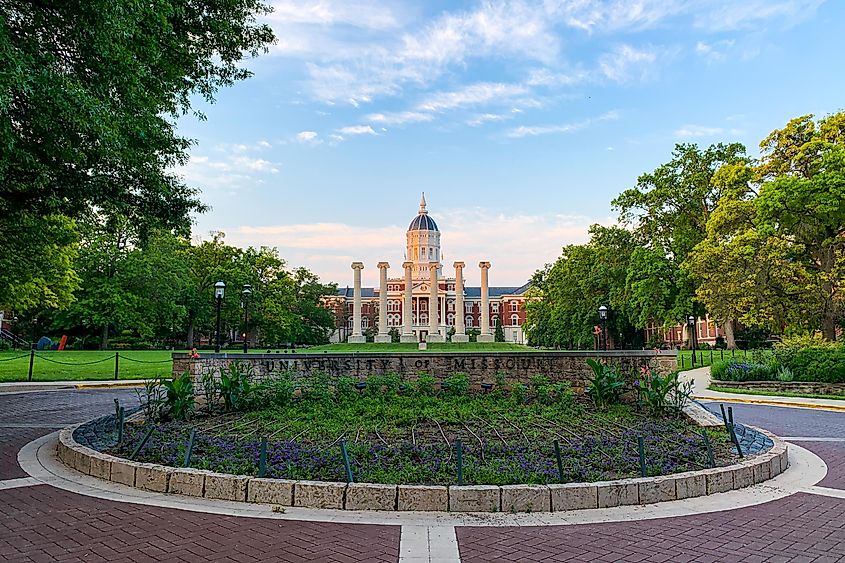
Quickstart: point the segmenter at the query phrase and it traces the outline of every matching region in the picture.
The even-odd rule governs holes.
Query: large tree
[[[68,301],[65,288],[72,286],[70,268],[55,272],[63,263],[68,240],[73,234],[72,221],[94,210],[125,216],[140,229],[141,237],[156,227],[189,229],[189,212],[202,209],[195,189],[186,185],[173,171],[175,165],[185,162],[190,141],[177,134],[176,118],[191,111],[192,99],[212,100],[218,89],[250,76],[240,61],[264,51],[274,37],[268,25],[256,23],[255,17],[270,11],[260,0],[44,0],[34,1],[0,0],[0,216],[13,219],[0,222],[0,256],[20,256],[39,244],[39,234],[28,226],[41,224],[49,228],[54,246],[41,245],[43,251],[30,257],[34,267],[4,273],[3,286],[29,287],[43,285],[40,279],[63,279],[55,296],[43,291],[41,304],[52,306]],[[6,288],[0,289],[0,305],[18,305],[17,296]],[[39,293],[29,291],[28,300]]]

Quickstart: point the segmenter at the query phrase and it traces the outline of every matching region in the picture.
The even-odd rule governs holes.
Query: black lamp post
[[[11,333],[12,331],[13,336],[17,337],[18,316],[14,315],[12,319],[12,328]],[[17,338],[13,338],[13,349],[17,349],[17,344],[18,340]]]
[[[248,353],[248,338],[247,340],[248,333],[249,313],[248,309],[249,301],[252,291],[250,284],[243,284],[242,295],[244,314],[244,321],[243,344],[243,352],[244,354]]]
[[[224,296],[225,284],[222,280],[215,283],[216,315],[216,320],[215,353],[219,353],[221,346],[220,333],[221,313],[222,301]]]
[[[695,365],[696,359],[696,346],[697,342],[696,327],[696,318],[693,314],[688,317],[688,321],[690,336],[690,343],[692,350],[692,364]]]
[[[600,341],[602,345],[602,350],[605,351],[607,350],[607,338],[606,323],[608,315],[608,309],[605,305],[601,305],[598,310],[601,327],[602,334],[600,336]]]

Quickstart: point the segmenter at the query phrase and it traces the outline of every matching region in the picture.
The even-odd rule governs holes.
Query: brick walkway
[[[456,529],[462,561],[466,563],[486,563],[512,561],[630,561],[715,562],[740,561],[747,563],[770,561],[845,561],[845,500],[813,495],[799,494],[781,500],[738,510],[667,519],[573,526],[497,528],[487,527],[461,527]]]
[[[0,559],[11,561],[109,561],[113,562],[172,561],[257,561],[394,562],[398,560],[400,530],[398,526],[378,526],[318,523],[233,517],[121,503],[87,497],[42,485],[0,491]]]
[[[828,467],[828,473],[824,479],[818,483],[819,486],[842,489],[845,489],[845,442],[827,442],[795,441],[794,443],[803,447],[811,451],[823,459],[826,463]]]
[[[732,406],[735,422],[750,424],[764,428],[780,436],[803,436],[841,438],[845,437],[845,413],[818,410],[814,409],[790,408],[759,405],[722,403],[727,407]],[[706,407],[721,418],[719,403],[705,403]]]

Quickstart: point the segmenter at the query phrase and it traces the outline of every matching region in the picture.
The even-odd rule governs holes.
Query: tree
[[[43,0],[36,2],[0,1],[0,145],[0,256],[23,256],[45,239],[36,228],[46,227],[50,242],[28,258],[34,267],[14,271],[16,278],[4,277],[4,284],[27,289],[27,299],[38,298],[44,306],[57,306],[69,301],[65,294],[74,287],[72,272],[67,264],[74,233],[73,222],[93,211],[125,217],[138,228],[142,241],[154,228],[179,229],[187,235],[191,212],[203,210],[195,189],[186,185],[174,172],[174,166],[186,162],[190,142],[176,133],[177,118],[189,112],[194,99],[212,101],[217,90],[251,75],[240,62],[265,50],[274,37],[269,27],[255,22],[255,16],[268,13],[269,7],[258,0],[152,0],[144,3],[127,0]],[[0,305],[11,304],[9,287],[2,288]],[[55,291],[44,291],[45,281],[55,281]]]
[[[503,328],[501,322],[500,318],[497,316],[496,318],[494,336],[494,342],[505,342],[505,336]]]
[[[674,324],[682,321],[691,313],[701,316],[706,312],[695,300],[696,281],[690,274],[684,262],[695,246],[705,238],[707,222],[717,205],[722,194],[720,187],[712,182],[713,176],[723,165],[746,162],[745,149],[740,143],[712,145],[703,150],[694,144],[677,144],[673,153],[673,158],[650,173],[639,176],[636,187],[624,191],[611,203],[619,211],[621,221],[634,229],[637,244],[643,248],[633,255],[627,281],[629,314],[641,328],[650,319],[662,324]],[[725,319],[725,324],[731,324],[731,319]],[[733,332],[727,326],[729,337]]]

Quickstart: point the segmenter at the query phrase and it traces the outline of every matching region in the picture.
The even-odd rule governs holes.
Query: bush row
[[[752,357],[751,361],[736,359],[714,362],[710,369],[713,379],[725,381],[790,381],[836,383],[845,383],[845,347],[842,343],[828,342],[812,337],[786,338],[775,346],[769,356]]]

